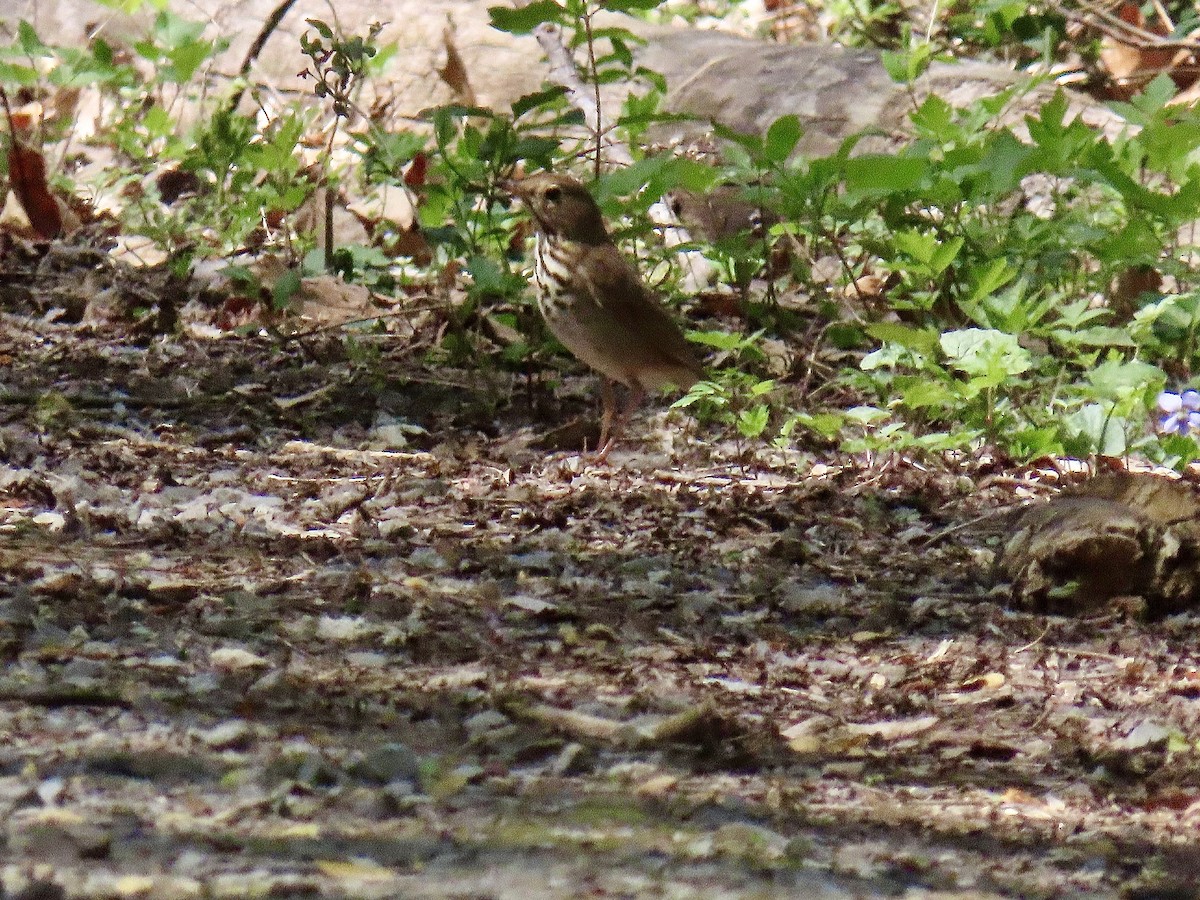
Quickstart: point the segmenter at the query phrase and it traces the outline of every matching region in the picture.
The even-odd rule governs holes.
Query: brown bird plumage
[[[503,188],[522,200],[535,221],[537,232],[534,279],[540,309],[551,332],[572,354],[603,375],[603,413],[599,458],[603,460],[631,414],[647,393],[672,385],[685,390],[703,377],[703,370],[679,327],[646,289],[633,265],[622,255],[607,233],[599,208],[583,184],[570,176],[542,173],[502,184]],[[620,382],[631,390],[626,407],[618,413],[612,383]]]

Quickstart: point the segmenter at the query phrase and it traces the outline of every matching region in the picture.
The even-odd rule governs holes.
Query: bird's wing
[[[640,337],[639,346],[692,375],[694,381],[703,378],[703,371],[690,344],[672,317],[644,286],[636,270],[613,244],[599,248],[603,255],[595,257],[599,265],[589,267],[591,293],[605,315],[611,316],[617,329]]]

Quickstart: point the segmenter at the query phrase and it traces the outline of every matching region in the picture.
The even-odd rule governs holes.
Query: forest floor
[[[0,880],[9,897],[883,897],[1192,897],[1200,880],[1200,715],[1195,615],[1146,624],[1118,614],[1081,620],[1013,612],[988,573],[1008,509],[1050,492],[1055,478],[974,461],[953,469],[741,448],[652,403],[608,462],[534,448],[534,437],[574,416],[592,416],[593,378],[569,374],[556,388],[498,373],[427,367],[399,350],[353,361],[341,339],[280,343],[261,336],[139,338],[119,329],[8,315],[0,323],[0,655]]]

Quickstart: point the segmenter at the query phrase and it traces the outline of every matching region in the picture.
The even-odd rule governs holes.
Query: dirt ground
[[[284,343],[263,336],[161,337],[11,314],[0,320],[0,848],[0,881],[9,897],[671,897],[1193,897],[1200,882],[1200,722],[1195,615],[1146,624],[1115,614],[1079,620],[1011,612],[988,574],[1008,508],[1047,495],[1055,479],[978,462],[932,469],[899,460],[853,461],[807,451],[745,450],[660,405],[637,417],[629,440],[601,467],[577,453],[537,450],[532,439],[571,416],[591,416],[595,382],[579,371],[557,387],[491,372],[425,366],[386,337],[355,357],[340,338]]]

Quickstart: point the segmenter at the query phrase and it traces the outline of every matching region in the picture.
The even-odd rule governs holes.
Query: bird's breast
[[[539,305],[543,315],[550,320],[558,317],[569,304],[568,296],[572,278],[571,255],[570,248],[561,241],[555,240],[539,233],[536,240],[534,274]]]

